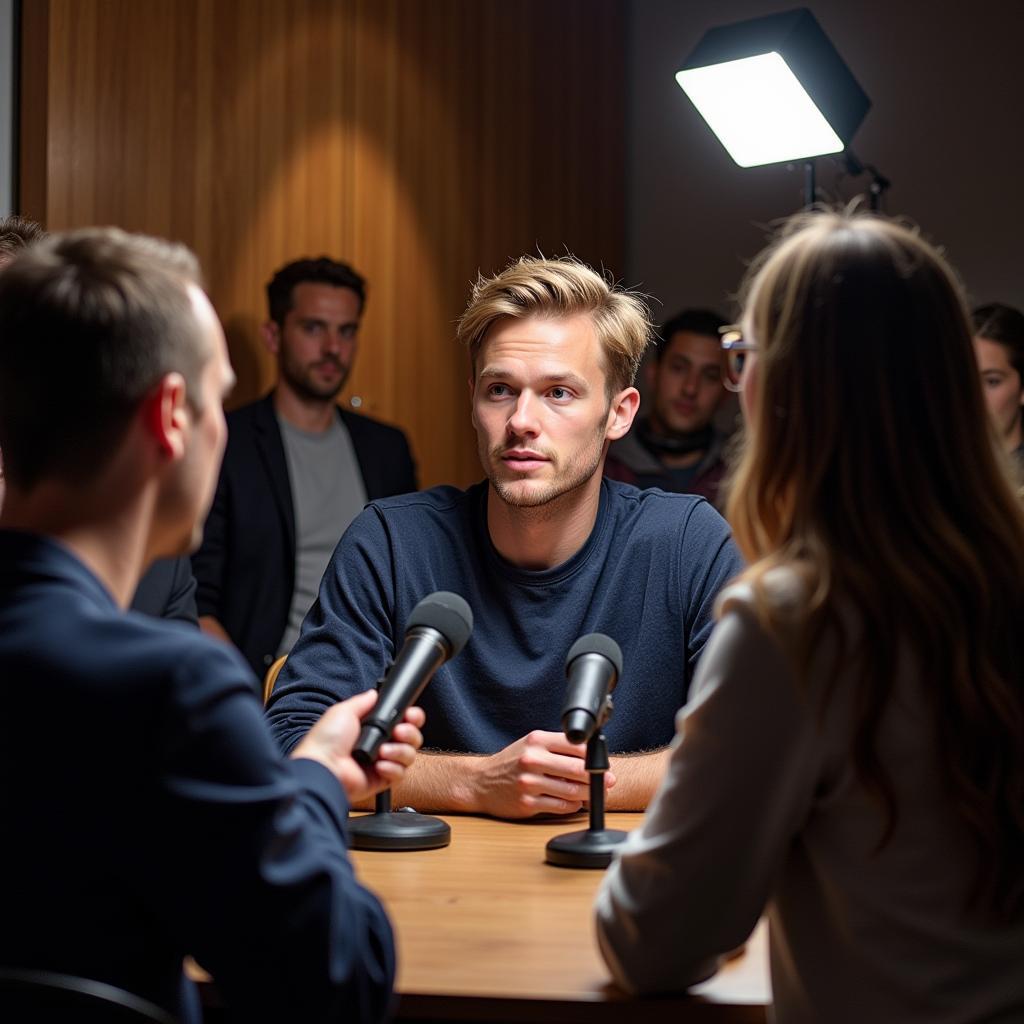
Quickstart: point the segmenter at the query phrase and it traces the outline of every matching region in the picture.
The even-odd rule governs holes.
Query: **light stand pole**
[[[816,168],[815,161],[812,157],[804,163],[804,208],[807,212],[813,210],[816,199]]]

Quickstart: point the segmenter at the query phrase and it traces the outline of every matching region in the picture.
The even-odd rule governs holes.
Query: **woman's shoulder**
[[[720,618],[730,612],[751,615],[765,627],[788,625],[793,627],[799,624],[805,616],[811,587],[807,572],[797,565],[784,564],[761,568],[756,565],[749,569],[735,582],[724,588],[717,599],[717,613]]]

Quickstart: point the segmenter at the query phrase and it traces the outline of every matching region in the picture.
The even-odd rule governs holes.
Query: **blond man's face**
[[[585,484],[600,470],[614,415],[607,394],[601,347],[589,316],[562,319],[533,317],[524,319],[503,318],[490,328],[477,354],[475,378],[471,381],[473,418],[482,466],[493,488],[501,500],[514,507],[540,507]]]

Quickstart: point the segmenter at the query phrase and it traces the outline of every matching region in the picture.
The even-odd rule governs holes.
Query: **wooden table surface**
[[[635,1000],[613,987],[596,945],[591,905],[603,871],[557,868],[543,862],[545,842],[553,836],[587,826],[585,816],[569,820],[516,823],[455,815],[444,819],[452,826],[452,845],[441,850],[397,853],[358,851],[352,853],[360,879],[382,897],[395,926],[399,955],[397,989],[401,996],[398,1017],[418,1020],[571,1021],[636,1020],[649,1014],[670,1014],[676,1021],[764,1021],[768,992],[766,940],[763,927],[755,932],[744,955],[725,966],[716,978],[700,987],[697,995]],[[608,826],[629,830],[640,822],[640,814],[609,814]]]

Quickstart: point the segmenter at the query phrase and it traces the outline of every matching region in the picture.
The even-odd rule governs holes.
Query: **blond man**
[[[287,751],[334,701],[370,688],[381,678],[402,642],[409,612],[423,596],[438,589],[459,592],[472,607],[476,627],[464,651],[439,671],[420,700],[428,713],[425,747],[396,796],[416,808],[515,817],[579,811],[588,795],[583,746],[570,744],[559,730],[566,652],[580,635],[603,631],[622,647],[625,665],[606,732],[613,757],[607,780],[610,809],[643,809],[662,774],[676,713],[685,701],[692,672],[711,628],[714,597],[742,567],[725,523],[704,499],[637,489],[601,478],[608,444],[628,432],[641,400],[632,383],[651,334],[646,308],[637,297],[614,287],[578,261],[523,258],[495,277],[478,281],[457,332],[469,351],[471,408],[485,480],[463,492],[450,486],[371,503],[343,536],[267,710],[273,731]]]

